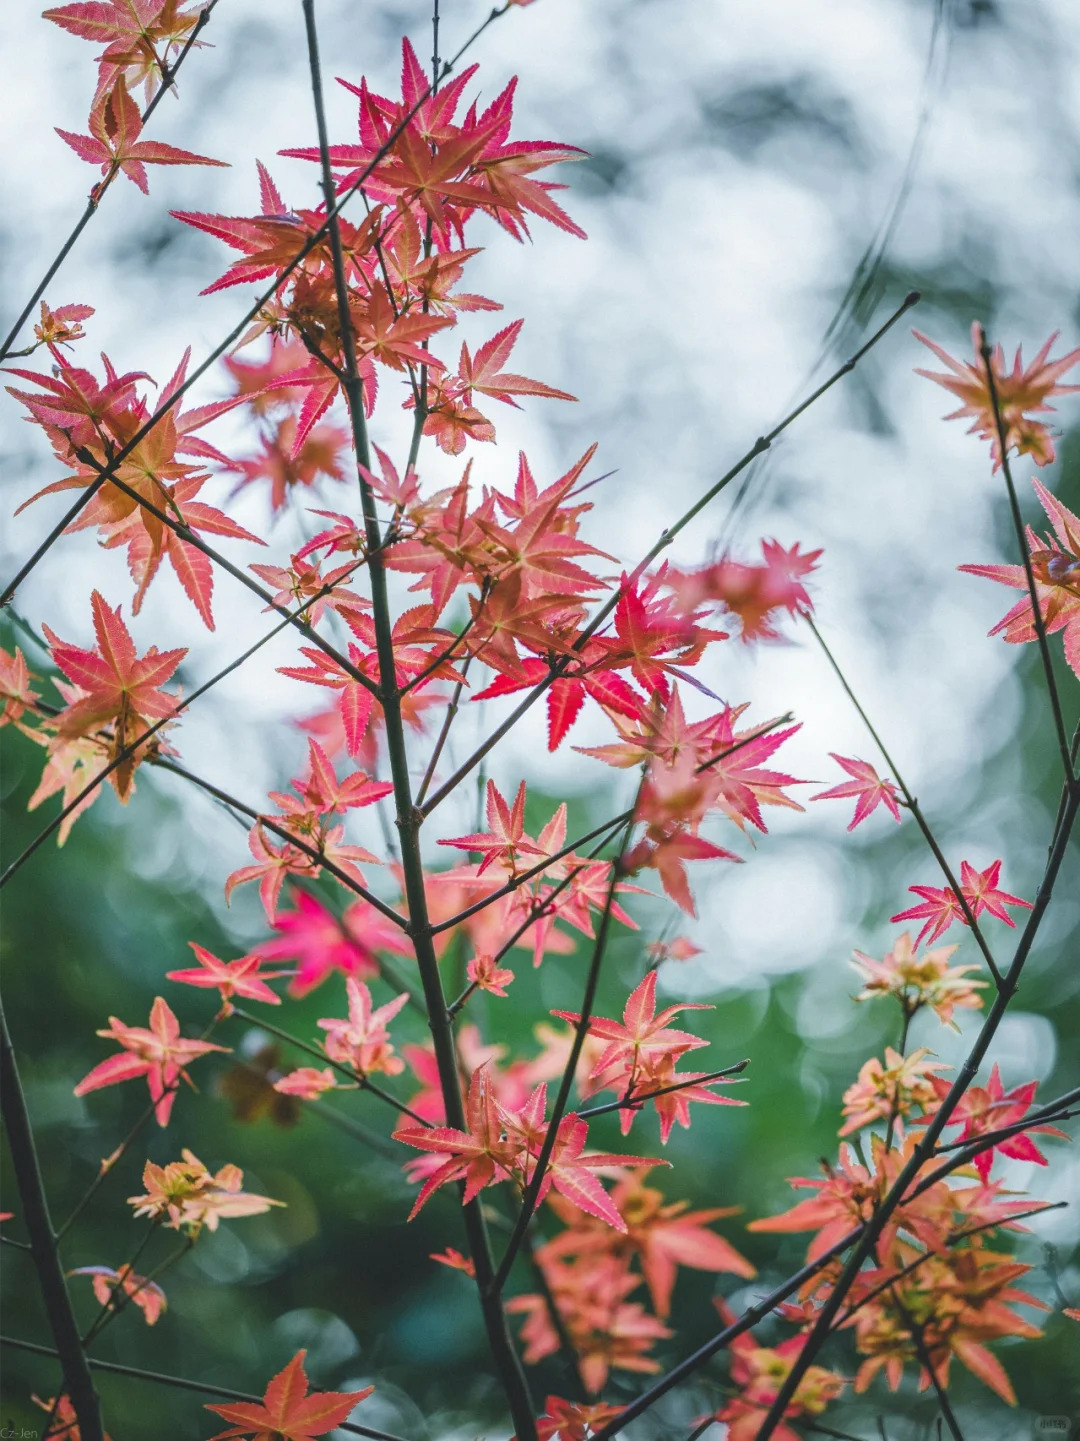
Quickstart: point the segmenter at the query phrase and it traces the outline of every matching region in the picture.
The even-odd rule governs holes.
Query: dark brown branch
[[[340,230],[333,204],[335,191],[331,169],[313,0],[303,0],[312,92],[318,136],[345,375],[344,388],[352,428],[368,552],[380,693],[401,846],[401,862],[412,937],[426,1003],[448,1125],[466,1129],[456,1050],[429,920],[419,833],[422,816],[413,801],[393,646],[393,626],[381,549],[381,534],[372,490],[365,477],[372,467]],[[512,1340],[499,1294],[491,1286],[493,1262],[484,1214],[477,1198],[464,1207],[464,1218],[491,1355],[510,1409],[519,1441],[537,1441],[535,1414],[522,1364]],[[501,13],[493,10],[485,25]]]
[[[104,1441],[99,1401],[81,1342],[52,1223],[27,1106],[3,1007],[0,1003],[0,1102],[33,1262],[39,1283],[44,1307],[56,1349],[53,1353],[61,1362],[65,1389],[75,1410],[81,1435],[88,1441]]]
[[[580,1119],[586,1119],[619,1110],[630,1109],[637,1110],[650,1100],[681,1091],[691,1086],[705,1086],[729,1076],[740,1074],[750,1065],[750,1059],[747,1058],[739,1062],[708,1074],[681,1081],[650,1091],[629,1093],[621,1099],[577,1112]]]
[[[261,1404],[263,1398],[220,1386],[157,1372],[152,1372],[113,1362],[89,1358],[87,1362],[89,1369],[221,1399]],[[0,1346],[46,1357],[55,1357],[59,1354],[51,1348],[18,1338],[0,1335]],[[344,1421],[337,1428],[345,1432],[369,1438],[373,1441],[403,1441],[394,1434]]]

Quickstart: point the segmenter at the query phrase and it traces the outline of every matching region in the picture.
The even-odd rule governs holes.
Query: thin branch
[[[92,188],[85,210],[29,299],[0,348],[0,362],[12,355],[29,353],[11,350],[20,331],[60,268],[91,218],[96,214],[102,198],[120,170],[120,166],[116,163],[108,174]],[[144,127],[167,90],[173,86],[178,71],[209,21],[217,0],[209,0],[200,13],[193,29],[173,64],[162,66],[161,83],[141,115],[141,123]]]
[[[980,353],[984,366],[997,432],[1001,465],[1006,484],[1011,514],[1026,579],[1034,627],[1036,632],[1064,773],[1071,784],[1075,779],[1071,754],[1048,639],[1045,621],[1041,607],[1021,511],[1008,457],[1007,432],[992,363],[992,350],[983,328],[979,327]]]
[[[708,1074],[681,1081],[647,1092],[629,1093],[621,1099],[577,1112],[579,1119],[587,1119],[614,1111],[627,1109],[638,1110],[648,1101],[683,1090],[690,1086],[705,1086],[724,1078],[742,1073],[751,1064],[750,1059],[746,1058],[739,1062]]]
[[[324,856],[314,847],[294,835],[272,818],[264,816],[220,788],[166,758],[158,757],[151,762],[155,767],[175,774],[195,785],[226,805],[259,823],[273,834],[287,841],[309,856],[344,886],[361,897],[387,918],[407,932],[409,928],[409,921]]]
[[[639,563],[630,576],[630,583],[634,583],[680,532],[758,456],[768,449],[783,432],[836,383],[855,368],[861,360],[920,299],[919,293],[912,291],[902,304],[854,355],[765,436],[759,437],[738,462],[727,472],[671,527],[663,531],[659,540]],[[430,814],[456,787],[563,673],[570,662],[566,657],[552,664],[548,675],[533,688],[511,714],[436,793],[424,805],[424,816]],[[621,584],[612,594],[575,641],[572,649],[578,652],[617,606],[622,590]]]
[[[459,710],[461,696],[465,683],[465,678],[472,656],[466,658],[462,670],[462,679],[457,682],[451,695],[444,718],[416,797],[416,804],[422,807],[424,799],[432,779],[455,718]]]
[[[234,1004],[232,1014],[265,1031],[319,1060],[325,1065],[336,1071],[363,1090],[368,1091],[397,1111],[407,1116],[421,1126],[428,1128],[432,1123],[415,1112],[408,1106],[370,1080],[367,1076],[331,1058],[316,1046],[308,1043],[261,1017],[253,1014]]]
[[[49,1326],[63,1371],[64,1387],[74,1407],[83,1441],[104,1441],[100,1404],[87,1363],[59,1255],[30,1120],[15,1055],[3,1008],[0,1002],[0,1103],[33,1261]]]
[[[505,1284],[539,1200],[540,1190],[553,1152],[559,1126],[566,1110],[578,1063],[588,1030],[597,991],[620,871],[618,861],[612,863],[612,872],[594,946],[579,1019],[576,1025],[574,1040],[563,1072],[551,1119],[547,1124],[543,1141],[522,1199],[522,1208],[501,1261],[491,1283],[492,1290],[497,1293]],[[637,807],[636,799],[625,829],[621,850],[625,851],[634,824],[633,813]]]
[[[262,1405],[263,1398],[229,1388],[162,1373],[148,1371],[113,1362],[88,1358],[87,1365],[93,1370],[213,1397]],[[51,1348],[19,1338],[0,1335],[0,1346],[46,1357],[55,1357],[59,1354]],[[373,1441],[403,1441],[392,1433],[344,1421],[336,1428],[344,1432],[369,1438]]]
[[[975,914],[941,849],[916,799],[904,779],[876,729],[873,725],[812,618],[808,615],[803,617],[829,664],[901,789],[906,807],[910,810],[960,907],[999,990],[1003,982],[1002,974],[979,925]]]
[[[917,1358],[927,1374],[936,1394],[941,1412],[954,1441],[965,1441],[943,1385],[937,1373],[925,1341],[924,1328],[911,1315],[896,1294],[894,1286],[893,1299],[895,1304],[910,1331]]]

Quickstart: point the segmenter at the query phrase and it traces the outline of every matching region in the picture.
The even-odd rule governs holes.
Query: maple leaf
[[[1027,544],[1039,608],[1047,635],[1062,631],[1066,659],[1075,673],[1080,677],[1080,519],[1034,479],[1033,487],[1053,527],[1053,533],[1043,542],[1029,526],[1027,533]],[[960,571],[991,579],[1022,591],[1024,597],[988,632],[992,636],[1004,632],[1005,641],[1012,644],[1037,641],[1038,636],[1033,617],[1026,568],[1021,565],[962,565]]]
[[[213,632],[215,625],[212,610],[213,582],[213,563],[205,553],[160,523],[153,534],[144,522],[145,511],[137,506],[128,516],[116,521],[106,521],[99,526],[103,547],[110,549],[126,545],[128,552],[128,567],[137,588],[132,605],[132,614],[139,614],[148,588],[158,571],[162,560],[167,557],[183,589],[198,611],[207,628]],[[205,482],[205,475],[183,477],[166,490],[172,506],[182,514],[185,523],[190,529],[264,545],[264,541],[235,522],[220,510],[194,498]]]
[[[478,348],[474,357],[463,342],[455,375],[439,377],[431,387],[423,433],[434,436],[443,450],[450,454],[459,453],[468,437],[477,440],[494,440],[494,427],[473,405],[474,391],[519,408],[514,396],[530,396],[576,401],[576,397],[529,378],[499,369],[508,360],[525,321],[518,320],[502,330]],[[412,408],[414,402],[410,398],[404,408]]]
[[[322,984],[335,970],[361,981],[379,975],[376,952],[386,951],[399,955],[412,955],[412,950],[404,932],[362,898],[346,909],[340,921],[310,892],[298,888],[294,893],[295,909],[278,912],[273,924],[279,936],[256,947],[256,953],[264,959],[299,961],[297,972],[290,985],[289,994],[297,999]]]
[[[544,1414],[537,1418],[538,1441],[585,1441],[608,1422],[622,1413],[623,1407],[600,1402],[586,1403],[565,1400],[550,1394],[544,1402]],[[519,4],[529,4],[532,0],[513,0]]]
[[[340,482],[346,478],[345,453],[349,440],[347,433],[340,427],[328,424],[319,424],[312,427],[302,441],[297,445],[297,417],[291,414],[280,418],[272,431],[259,436],[260,449],[256,454],[233,462],[231,468],[240,475],[233,494],[252,484],[269,481],[271,512],[276,515],[284,508],[291,493],[299,487],[313,487],[321,476]]]
[[[853,964],[868,979],[856,999],[860,1001],[883,995],[896,996],[906,1016],[912,1016],[923,1006],[929,1006],[942,1022],[958,1030],[952,1018],[955,1008],[981,1009],[983,1002],[977,991],[986,987],[988,982],[968,979],[969,973],[980,969],[974,964],[950,968],[948,961],[957,948],[954,944],[918,954],[909,932],[904,932],[880,962],[858,951],[853,952]]]
[[[612,1167],[648,1167],[666,1163],[657,1159],[602,1153],[586,1153],[584,1149],[587,1139],[588,1123],[572,1112],[559,1122],[549,1160],[540,1185],[538,1199],[542,1200],[552,1188],[583,1211],[604,1221],[619,1233],[626,1232],[626,1224],[608,1193],[592,1171]],[[535,1108],[543,1116],[546,1087],[542,1082],[536,1089],[540,1095]],[[527,1163],[525,1175],[526,1184],[531,1180],[531,1169]]]
[[[1027,368],[1023,368],[1021,347],[1017,348],[1011,372],[1006,370],[1004,353],[1000,344],[993,346],[990,363],[1003,424],[1007,451],[1015,448],[1019,454],[1030,454],[1037,465],[1045,466],[1055,459],[1054,441],[1046,425],[1027,414],[1054,410],[1046,401],[1052,396],[1080,391],[1080,386],[1058,385],[1058,379],[1080,361],[1080,348],[1052,361],[1048,358],[1059,333],[1055,331]],[[979,322],[972,323],[973,362],[959,362],[919,331],[912,333],[948,366],[951,374],[916,369],[916,373],[951,391],[963,404],[944,419],[973,418],[969,433],[977,433],[981,439],[990,440],[995,471],[1002,465],[997,421],[981,351],[983,332]]]
[[[163,998],[157,997],[150,1012],[150,1029],[128,1026],[116,1017],[110,1017],[110,1027],[96,1032],[100,1036],[116,1041],[123,1049],[121,1053],[98,1064],[73,1090],[78,1098],[104,1087],[145,1076],[148,1084],[158,1125],[167,1126],[180,1079],[191,1083],[185,1068],[195,1059],[211,1052],[227,1052],[228,1048],[206,1042],[181,1037],[178,1019]]]
[[[626,1066],[632,1080],[643,1059],[653,1059],[664,1053],[675,1058],[709,1043],[691,1033],[671,1028],[668,1023],[683,1009],[714,1009],[706,1003],[678,1003],[656,1012],[657,971],[651,969],[630,994],[624,1009],[622,1022],[600,1017],[590,1017],[588,1031],[608,1043],[593,1067],[592,1079],[617,1065]],[[553,1015],[577,1025],[582,1021],[580,1013],[553,1011]]]
[[[280,1078],[273,1083],[273,1089],[282,1094],[299,1097],[306,1100],[315,1100],[326,1091],[337,1087],[337,1082],[330,1068],[301,1067]]]
[[[10,723],[18,724],[26,709],[33,711],[41,695],[32,689],[31,681],[36,678],[29,670],[23,652],[16,646],[13,655],[0,647],[0,728]]]
[[[506,987],[516,978],[513,970],[498,966],[491,954],[479,954],[470,960],[467,967],[467,976],[470,982],[479,989],[496,996],[505,998],[507,994]]]
[[[89,0],[79,0],[72,4],[48,10],[42,15],[70,33],[105,46],[104,52],[98,57],[99,71],[98,96],[122,72],[133,85],[144,80],[148,101],[154,84],[174,52],[190,39],[201,17],[202,5],[186,10],[180,9],[180,0]]]
[[[266,979],[276,979],[282,972],[260,972],[263,957],[256,952],[229,962],[223,961],[196,943],[188,942],[199,963],[199,967],[166,972],[167,979],[199,987],[219,989],[225,1009],[231,1009],[230,1002],[235,995],[269,1004],[281,1004],[280,997],[273,992],[266,983]]]
[[[896,786],[891,780],[883,780],[872,765],[864,761],[831,753],[831,757],[854,779],[836,786],[812,798],[813,800],[836,799],[854,797],[856,802],[854,816],[847,828],[851,832],[876,809],[879,804],[884,804],[897,822],[901,820],[898,807],[899,794]]]
[[[95,308],[84,304],[70,304],[51,309],[44,300],[40,302],[40,321],[34,328],[34,333],[39,343],[53,345],[68,345],[86,336],[81,323],[95,313]]]
[[[57,734],[64,739],[82,738],[109,722],[114,726],[108,755],[111,761],[153,722],[167,718],[176,708],[177,698],[159,689],[169,680],[188,651],[184,648],[161,652],[153,646],[140,658],[118,608],[111,609],[96,589],[90,598],[98,647],[92,652],[61,641],[46,624],[43,628],[55,664],[79,691],[76,698],[56,717]],[[128,756],[111,774],[109,779],[122,800],[130,793],[133,771],[152,746],[152,739]]]
[[[120,1291],[136,1304],[143,1313],[146,1324],[152,1327],[167,1308],[166,1297],[160,1286],[144,1277],[135,1274],[129,1265],[125,1264],[118,1269],[98,1265],[76,1268],[68,1274],[91,1276],[95,1299],[104,1308],[114,1303],[114,1292]]]
[[[374,1391],[373,1385],[354,1392],[309,1392],[309,1382],[304,1369],[305,1350],[301,1350],[268,1384],[262,1403],[207,1404],[206,1408],[216,1413],[231,1424],[227,1430],[218,1433],[211,1441],[250,1437],[257,1441],[306,1441],[326,1434],[345,1422],[356,1405]]]
[[[226,1164],[215,1175],[186,1147],[182,1152],[183,1160],[160,1166],[148,1160],[141,1177],[147,1193],[128,1198],[136,1217],[145,1216],[172,1230],[187,1229],[190,1236],[197,1236],[204,1225],[211,1231],[216,1231],[222,1219],[235,1219],[264,1213],[272,1206],[281,1206],[285,1203],[241,1190],[244,1174],[236,1165]]]
[[[110,175],[119,169],[147,195],[149,190],[145,164],[228,166],[225,162],[198,155],[159,141],[140,141],[142,121],[138,105],[128,93],[125,79],[121,75],[95,102],[89,117],[90,135],[80,135],[57,128],[57,132],[82,159],[100,166],[102,175]]]
[[[1034,1080],[1005,1092],[998,1067],[995,1063],[986,1087],[970,1086],[946,1122],[947,1127],[962,1125],[957,1142],[976,1142],[985,1133],[1009,1127],[1021,1121],[1034,1102],[1038,1083]],[[1030,1138],[1030,1133],[1042,1133],[1069,1140],[1068,1134],[1050,1125],[1033,1125],[1030,1129],[999,1141],[979,1152],[973,1162],[984,1183],[989,1179],[995,1151],[1006,1157],[1047,1165],[1046,1159]],[[943,1078],[933,1077],[933,1085],[939,1102],[951,1088]]]
[[[764,564],[756,565],[737,562],[727,557],[699,571],[688,573],[671,571],[667,581],[681,606],[690,613],[706,602],[717,602],[741,621],[741,637],[744,642],[775,639],[779,635],[775,623],[775,612],[782,610],[791,615],[810,614],[813,610],[811,599],[803,583],[806,576],[815,569],[822,550],[801,553],[800,543],[787,550],[774,540],[762,540]]]
[[[73,1403],[67,1395],[62,1393],[56,1398],[41,1398],[34,1394],[31,1398],[37,1406],[49,1413],[46,1429],[43,1435],[45,1441],[81,1441],[81,1432]],[[103,1441],[110,1441],[109,1435],[103,1433]]]
[[[319,1020],[317,1024],[327,1032],[323,1047],[330,1059],[350,1067],[361,1076],[377,1071],[393,1076],[404,1070],[404,1062],[394,1054],[387,1025],[409,1000],[409,992],[402,993],[381,1007],[373,1008],[371,994],[366,984],[349,976],[346,981],[349,1015],[345,1018],[328,1018]]]
[[[540,1248],[537,1256],[543,1266],[551,1259],[587,1258],[606,1253],[639,1260],[655,1311],[664,1320],[669,1315],[678,1266],[750,1277],[757,1273],[748,1261],[722,1237],[707,1228],[709,1222],[737,1214],[739,1208],[716,1208],[690,1212],[686,1201],[666,1203],[660,1189],[646,1184],[646,1176],[638,1174],[621,1178],[610,1195],[626,1224],[625,1235],[613,1234],[610,1228],[559,1200],[550,1203],[568,1227]]]
[[[511,875],[516,874],[518,856],[540,856],[544,851],[524,832],[524,815],[527,783],[521,781],[512,807],[508,806],[493,780],[488,780],[486,795],[486,810],[490,831],[437,841],[441,845],[481,853],[482,858],[477,871],[478,876],[496,862]]]
[[[997,860],[980,873],[966,861],[961,862],[961,892],[976,919],[985,910],[1011,927],[1015,927],[1015,922],[1009,915],[1006,907],[1011,905],[1031,909],[1033,904],[999,889],[997,884],[1003,861]],[[925,922],[916,939],[917,945],[927,938],[933,943],[955,920],[967,926],[968,922],[958,898],[951,888],[938,888],[926,886],[910,886],[910,891],[923,898],[922,903],[890,918],[892,922],[917,919]]]
[[[437,1261],[449,1268],[458,1270],[475,1279],[475,1265],[471,1258],[466,1257],[455,1248],[449,1246],[444,1253],[431,1253],[429,1258]]]
[[[484,1064],[472,1072],[466,1104],[467,1131],[448,1126],[413,1127],[401,1126],[393,1133],[394,1139],[423,1151],[448,1157],[426,1178],[408,1218],[412,1220],[434,1192],[451,1181],[464,1180],[463,1204],[467,1204],[485,1187],[511,1178],[513,1164],[521,1150],[521,1141],[504,1136],[504,1121],[496,1103],[489,1064]]]

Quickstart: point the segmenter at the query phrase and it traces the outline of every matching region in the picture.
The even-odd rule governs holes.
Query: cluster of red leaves
[[[92,188],[91,198],[96,200],[118,172],[122,173],[148,194],[147,165],[222,165],[226,164],[158,141],[142,140],[143,117],[129,89],[143,83],[147,101],[156,89],[171,82],[171,65],[188,42],[199,44],[194,38],[202,7],[183,9],[179,0],[81,0],[76,3],[48,10],[43,15],[73,35],[105,47],[98,57],[98,79],[88,120],[88,136],[57,128],[57,132],[80,158],[99,167],[104,179]]]
[[[242,395],[181,412],[174,405],[116,466],[113,458],[142,430],[152,411],[137,385],[150,379],[144,372],[119,373],[103,355],[104,378],[100,381],[90,370],[70,363],[55,341],[48,342],[55,364],[52,374],[17,368],[10,372],[39,387],[36,392],[7,387],[29,412],[28,419],[44,431],[57,458],[71,473],[39,490],[24,506],[45,495],[74,488],[82,491],[99,481],[101,471],[111,464],[118,484],[106,480],[69,528],[73,531],[96,527],[105,548],[124,547],[136,591],[132,610],[138,614],[147,589],[166,557],[207,627],[213,629],[213,573],[211,560],[140,504],[139,497],[187,526],[189,530],[262,544],[260,540],[216,508],[196,498],[209,476],[204,464],[184,460],[185,455],[229,465],[228,457],[194,432],[243,402]],[[169,399],[184,382],[190,351],[158,396],[159,405]]]
[[[309,775],[292,780],[295,796],[283,791],[270,794],[280,813],[272,818],[274,825],[295,839],[273,838],[260,818],[249,832],[249,847],[255,863],[235,871],[225,883],[226,900],[238,885],[258,880],[260,895],[269,921],[274,922],[282,886],[287,875],[317,879],[325,862],[363,886],[366,881],[356,862],[379,864],[378,858],[365,848],[344,843],[344,824],[333,819],[351,809],[373,804],[392,790],[390,783],[376,782],[359,769],[342,780],[319,743],[309,740]],[[294,993],[310,987],[300,982]]]
[[[92,651],[61,640],[46,624],[44,629],[54,664],[65,679],[53,680],[65,704],[59,708],[43,705],[22,652],[0,651],[0,725],[13,724],[47,750],[44,773],[27,806],[32,809],[59,792],[65,807],[75,802],[89,783],[104,772],[121,801],[127,803],[134,789],[134,772],[142,761],[173,753],[165,734],[182,698],[161,688],[174,674],[187,652],[183,648],[161,652],[153,645],[140,657],[118,607],[114,611],[95,590],[90,601],[97,645]],[[59,827],[59,844],[63,844],[75,820],[101,793],[92,788],[72,809]],[[33,716],[33,727],[24,717]]]
[[[1023,1199],[992,1174],[994,1154],[1047,1164],[1027,1133],[989,1138],[970,1166],[933,1178],[940,1161],[932,1156],[925,1160],[884,1228],[872,1263],[860,1272],[846,1300],[839,1324],[853,1332],[857,1351],[864,1358],[855,1378],[855,1391],[864,1391],[881,1370],[895,1391],[908,1364],[918,1366],[921,1386],[947,1386],[951,1361],[956,1358],[1008,1402],[1016,1403],[1009,1379],[986,1343],[1008,1336],[1035,1337],[1041,1333],[1011,1308],[1017,1303],[1045,1307],[1013,1284],[1031,1269],[990,1244],[1011,1231],[1025,1230],[1015,1218],[1038,1211],[1045,1203]],[[794,1178],[791,1185],[814,1193],[783,1214],[750,1223],[752,1232],[813,1232],[807,1260],[819,1258],[840,1238],[872,1217],[912,1155],[917,1137],[903,1134],[905,1120],[920,1128],[934,1116],[950,1088],[925,1046],[903,1055],[887,1047],[884,1060],[870,1059],[845,1095],[841,1138],[870,1127],[868,1163],[843,1143],[836,1166],[822,1162],[823,1179]],[[950,1025],[954,1009],[980,1007],[979,982],[969,979],[970,966],[949,967],[952,946],[918,955],[906,933],[882,962],[856,952],[856,965],[869,981],[858,1000],[890,995],[902,1007],[906,1025],[925,1008]],[[1005,1093],[996,1065],[985,1087],[970,1087],[950,1116],[946,1128],[960,1127],[959,1141],[968,1143],[1022,1121],[1035,1100],[1035,1081]],[[776,1371],[755,1394],[755,1376],[746,1372],[740,1399],[718,1414],[736,1435],[756,1436],[748,1418],[763,1419],[791,1365]],[[837,1266],[831,1263],[803,1287],[800,1305],[781,1308],[801,1329],[776,1354],[797,1355],[835,1281]],[[810,1368],[788,1416],[820,1414],[809,1403],[815,1388],[802,1389],[821,1368]],[[821,1372],[821,1401],[840,1388],[840,1378]],[[1053,1126],[1032,1126],[1032,1130],[1062,1136]],[[741,1341],[748,1362],[751,1356],[745,1336]]]
[[[755,1269],[729,1242],[708,1227],[712,1221],[735,1214],[736,1207],[690,1211],[686,1202],[666,1203],[661,1190],[645,1183],[644,1176],[622,1173],[608,1199],[622,1220],[622,1229],[556,1195],[550,1206],[565,1227],[534,1252],[564,1333],[571,1341],[583,1381],[592,1393],[602,1389],[610,1369],[649,1373],[660,1369],[648,1352],[655,1342],[672,1334],[666,1325],[679,1266],[751,1278]],[[521,1334],[526,1344],[526,1360],[532,1364],[559,1350],[561,1340],[544,1293],[528,1293],[511,1299],[508,1310],[525,1316]],[[650,1306],[627,1298],[644,1284]]]

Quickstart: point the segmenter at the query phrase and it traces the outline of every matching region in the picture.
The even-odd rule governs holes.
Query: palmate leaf
[[[142,120],[138,105],[128,93],[125,80],[121,75],[96,101],[89,115],[90,135],[75,134],[57,127],[57,132],[80,157],[90,163],[99,165],[103,176],[119,169],[147,195],[149,190],[145,166],[149,164],[227,166],[228,163],[196,154],[159,141],[143,141],[139,139],[142,129]]]
[[[309,1382],[304,1369],[305,1350],[301,1350],[267,1386],[262,1403],[209,1404],[205,1407],[232,1424],[227,1430],[217,1433],[212,1441],[237,1441],[241,1438],[251,1438],[255,1441],[306,1441],[326,1434],[346,1421],[354,1407],[374,1391],[372,1386],[353,1392],[309,1392]]]

